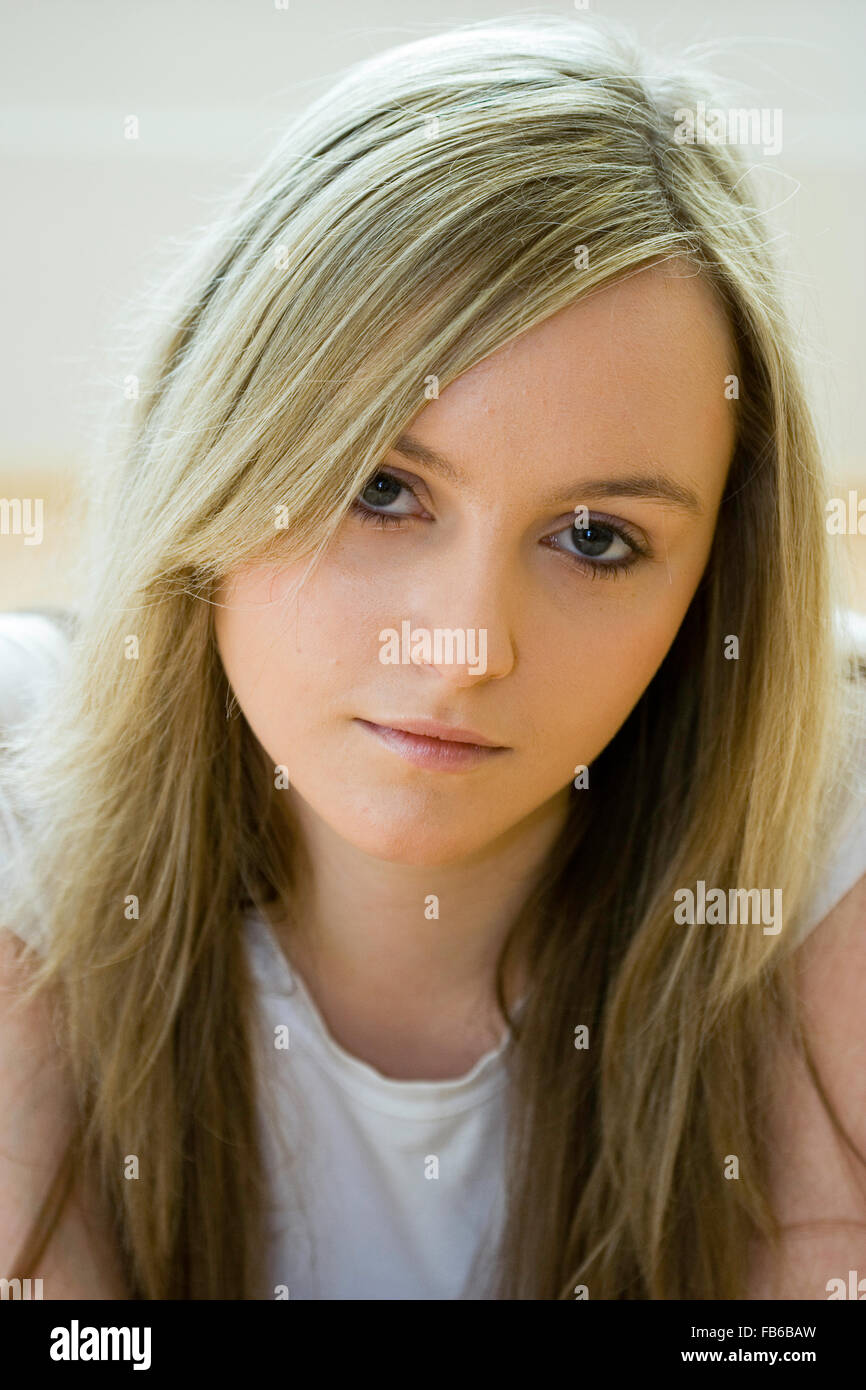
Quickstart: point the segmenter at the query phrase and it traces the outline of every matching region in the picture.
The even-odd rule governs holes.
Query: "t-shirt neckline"
[[[506,1062],[513,1040],[510,1030],[506,1028],[499,1042],[483,1054],[468,1071],[458,1077],[441,1079],[401,1079],[387,1076],[371,1064],[353,1055],[332,1036],[300,972],[290,963],[275,936],[269,922],[253,907],[245,913],[245,925],[254,971],[260,990],[270,996],[293,1000],[306,1051],[355,1097],[373,1108],[404,1117],[432,1118],[473,1108],[500,1090],[508,1081]]]

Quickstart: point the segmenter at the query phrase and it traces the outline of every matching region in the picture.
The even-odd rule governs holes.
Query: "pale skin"
[[[707,284],[682,262],[643,270],[556,314],[466,373],[423,408],[410,427],[411,438],[461,471],[460,481],[396,450],[382,460],[382,471],[408,488],[377,510],[402,513],[401,524],[382,529],[350,514],[313,575],[296,588],[309,562],[240,568],[216,594],[215,628],[220,654],[240,707],[273,763],[288,768],[290,798],[314,866],[314,882],[293,929],[277,924],[285,949],[306,980],[337,1042],[393,1078],[437,1079],[464,1073],[502,1034],[493,996],[493,967],[509,919],[563,824],[576,766],[589,765],[615,734],[651,680],[676,635],[707,562],[735,438],[734,408],[723,387],[736,362],[724,316]],[[414,766],[370,735],[356,720],[385,724],[418,717],[469,727],[509,750],[497,758],[458,774]],[[487,629],[487,667],[481,674],[466,664],[382,665],[378,633],[407,619],[414,627]],[[603,565],[632,554],[627,541],[606,532],[607,547],[590,559],[569,534],[581,504],[592,523],[622,527],[651,553],[615,576]],[[615,482],[591,493],[589,483],[638,476],[649,496],[618,496]],[[651,493],[659,473],[693,504]],[[423,914],[430,893],[439,896],[439,919]]]
[[[552,317],[448,386],[411,424],[411,437],[462,470],[460,483],[405,455],[390,453],[380,467],[419,496],[400,493],[391,509],[413,514],[387,530],[348,517],[319,568],[294,592],[306,562],[280,568],[246,566],[215,596],[219,651],[241,709],[272,761],[289,768],[291,801],[314,871],[295,924],[274,923],[279,941],[308,984],[331,1032],[344,1047],[392,1077],[439,1078],[463,1074],[501,1035],[493,994],[493,965],[510,917],[562,826],[575,765],[590,764],[620,728],[670,648],[707,562],[732,450],[734,422],[723,381],[736,367],[725,320],[706,285],[685,266],[675,263],[641,272]],[[771,1196],[785,1222],[836,1218],[840,1226],[790,1238],[779,1261],[757,1248],[750,1264],[749,1297],[825,1299],[826,1280],[854,1269],[866,1276],[866,1198],[797,1066],[784,1055],[773,1062],[779,1104],[772,1139],[778,1157]],[[43,1006],[10,1018],[17,971],[7,932],[0,937],[0,1275],[13,1256],[70,1121],[69,1088]],[[820,1042],[818,1061],[855,1142],[866,1153],[866,876],[815,929],[799,953],[801,995]],[[123,1275],[104,1220],[82,1182],[39,1269],[46,1299],[124,1297]],[[471,769],[448,773],[413,766],[355,721],[427,717],[479,731],[508,750]],[[381,665],[377,634],[406,618],[416,627],[487,628],[489,661],[483,674],[458,665]],[[549,543],[567,548],[574,507],[586,501],[591,517],[626,526],[652,553],[617,579],[596,579]],[[651,497],[585,493],[589,479],[660,475],[695,495],[694,512]],[[439,897],[439,919],[425,918],[424,902],[431,892]],[[619,558],[627,547],[613,539],[609,552]]]

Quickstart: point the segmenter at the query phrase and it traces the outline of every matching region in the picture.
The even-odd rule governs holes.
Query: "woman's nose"
[[[440,679],[456,688],[506,676],[513,668],[516,660],[515,625],[517,614],[513,600],[514,576],[508,574],[502,556],[476,548],[468,555],[464,552],[441,557],[439,564],[422,585],[415,586],[413,610],[401,624],[401,641],[406,631],[414,654],[412,663],[430,668]]]

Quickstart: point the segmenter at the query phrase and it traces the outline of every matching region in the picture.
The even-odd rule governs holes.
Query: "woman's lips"
[[[359,718],[357,722],[367,729],[389,748],[417,766],[446,771],[451,770],[465,770],[507,752],[507,748],[491,744],[478,744],[468,741],[469,730],[450,730],[451,737],[422,734],[388,726],[379,725]]]

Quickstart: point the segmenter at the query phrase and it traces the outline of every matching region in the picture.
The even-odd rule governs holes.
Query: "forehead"
[[[734,402],[725,395],[726,378],[737,371],[735,347],[723,307],[709,283],[685,262],[678,260],[646,267],[569,305],[483,360],[452,383],[417,416],[411,431],[429,446],[467,463],[495,456],[569,464],[614,462],[674,464],[696,479],[717,473],[727,461],[735,438]]]

